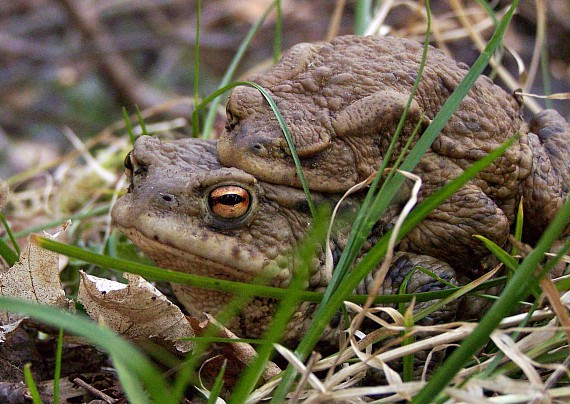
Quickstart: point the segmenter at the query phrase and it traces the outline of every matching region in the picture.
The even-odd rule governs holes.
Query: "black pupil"
[[[244,201],[243,197],[237,194],[233,193],[228,193],[230,194],[225,194],[220,196],[215,199],[215,202],[218,203],[229,206],[233,206],[238,204]]]
[[[132,162],[131,159],[131,152],[129,152],[126,157],[124,161],[124,167],[129,170],[132,170],[133,168]]]

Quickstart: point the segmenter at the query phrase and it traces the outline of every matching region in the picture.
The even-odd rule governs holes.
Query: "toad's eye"
[[[132,155],[132,151],[130,151],[125,158],[124,162],[125,172],[126,176],[129,178],[133,175],[132,174],[134,168],[131,155]]]
[[[250,205],[250,196],[247,190],[238,186],[228,185],[216,188],[210,192],[208,199],[209,206],[212,213],[216,216],[226,219],[233,219],[238,218],[247,213]]]
[[[239,122],[239,118],[232,113],[229,108],[229,103],[226,107],[226,111],[227,121],[225,128],[225,129],[229,131],[234,129],[234,128],[237,124]]]

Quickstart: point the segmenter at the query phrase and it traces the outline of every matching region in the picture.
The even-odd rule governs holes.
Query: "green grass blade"
[[[143,382],[146,390],[155,402],[168,402],[170,395],[168,387],[162,375],[138,349],[118,336],[108,328],[102,327],[86,317],[71,313],[67,311],[44,305],[40,305],[24,300],[5,297],[0,297],[0,307],[7,312],[23,314],[53,327],[60,327],[70,333],[82,337],[94,345],[109,353],[114,362],[123,366],[130,373],[137,376]],[[139,382],[138,390],[143,389]]]
[[[483,379],[490,377],[493,373],[496,368],[501,364],[502,360],[505,356],[505,352],[499,350],[493,359],[493,362],[488,365],[477,377]],[[538,307],[540,303],[540,300],[535,300],[531,308],[523,320],[518,324],[518,328],[522,329],[527,326],[531,319],[534,312]],[[518,338],[521,334],[521,331],[515,331],[511,336],[512,340],[516,342]]]
[[[521,241],[522,237],[524,218],[523,200],[521,198],[517,212],[517,214],[515,222],[515,228],[514,237],[517,241]],[[518,254],[518,250],[516,246],[514,244],[511,250],[511,256],[514,256]]]
[[[554,257],[549,260],[548,261],[544,266],[544,267],[543,271],[546,273],[550,273],[559,262],[561,262],[562,258],[566,255],[567,255],[570,250],[570,237],[566,237],[564,245],[558,251]]]
[[[300,160],[294,146],[292,138],[285,122],[276,104],[269,93],[264,88],[258,84],[253,82],[242,81],[240,82],[233,82],[216,91],[203,100],[203,102],[197,107],[193,113],[193,122],[197,121],[197,113],[209,103],[220,95],[232,88],[239,86],[249,86],[257,89],[267,101],[275,115],[286,140],[297,170],[302,187],[308,202],[312,217],[314,218],[316,213],[307,182],[303,172]]]
[[[314,226],[301,244],[301,248],[297,255],[299,265],[294,272],[292,281],[287,289],[288,294],[281,302],[273,317],[270,327],[263,337],[265,343],[259,347],[257,356],[248,367],[243,374],[231,398],[230,403],[243,403],[256,385],[274,349],[274,344],[280,341],[287,326],[291,318],[297,309],[299,302],[299,298],[309,277],[309,269],[311,262],[315,255],[315,245],[319,244],[323,244],[328,223],[326,218],[331,214],[325,210],[320,210]]]
[[[467,94],[489,61],[500,42],[516,8],[516,2],[508,11],[501,21],[491,39],[468,73],[443,106],[401,166],[401,170],[412,171],[445,125],[459,104]],[[306,359],[318,341],[322,332],[342,302],[344,297],[350,293],[350,288],[356,286],[361,280],[383,256],[387,242],[387,238],[382,238],[386,240],[384,244],[376,245],[343,281],[343,288],[331,295],[330,301],[325,304],[320,305],[309,329],[297,347],[296,353],[302,360]],[[297,371],[290,365],[284,374],[283,379],[274,396],[273,403],[284,399],[293,381]],[[394,196],[405,180],[402,175],[398,175],[386,187],[385,194]],[[375,222],[381,213],[388,205],[389,201],[383,201],[378,198],[372,209],[378,216],[372,220]],[[363,239],[368,235],[360,233],[359,238]],[[426,2],[426,7],[429,7],[429,2]],[[375,250],[375,254],[370,254]]]
[[[273,58],[274,64],[278,62],[281,53],[282,41],[282,7],[281,0],[276,0],[276,13],[275,32],[273,48]]]
[[[322,332],[342,302],[350,292],[366,274],[370,272],[385,254],[390,233],[388,233],[368,252],[349,275],[343,280],[344,294],[342,291],[334,293],[328,303],[320,305],[310,327],[297,348],[296,353],[302,360],[306,359],[318,341]],[[498,148],[466,169],[460,176],[429,197],[411,212],[401,229],[399,240],[428,215],[431,210],[443,202],[464,184],[487,166],[513,144],[516,137],[512,137]],[[277,389],[274,402],[282,400],[290,387],[296,374],[293,368],[289,366],[283,377],[283,381]],[[468,81],[472,85],[481,72],[476,70],[469,72],[456,91],[460,90],[461,84]],[[394,195],[399,187],[399,184],[395,189],[386,188],[390,195]],[[454,98],[455,108],[465,95],[460,98]],[[438,121],[438,114],[426,132]],[[455,95],[455,91],[444,106],[448,104]],[[490,58],[492,51],[484,54]],[[452,111],[447,110],[448,120]],[[438,123],[442,128],[445,123]],[[462,91],[468,92],[463,87]],[[416,149],[417,145],[410,154]],[[492,45],[491,41],[488,46]],[[440,128],[435,134],[439,132]]]
[[[227,359],[224,359],[223,363],[212,387],[212,389],[208,398],[207,404],[216,404],[222,388],[223,386],[224,380],[223,378],[226,370],[227,364]]]
[[[0,256],[5,260],[9,267],[12,267],[19,259],[20,254],[20,250],[15,238],[5,217],[4,214],[0,213],[0,219],[6,231],[7,235],[11,242],[15,250],[15,251],[11,249],[7,243],[2,239],[0,239]]]
[[[498,23],[498,19],[494,10],[490,7],[488,2],[484,0],[477,0],[477,2],[487,13],[492,20],[495,27]]]
[[[0,213],[0,220],[2,223],[10,240],[15,251],[18,258],[21,252],[15,236],[13,234],[4,214]]]
[[[403,157],[407,152],[412,140],[420,126],[421,118],[393,167],[376,195],[376,190],[382,176],[378,175],[372,183],[352,228],[347,245],[342,254],[337,265],[330,283],[325,292],[323,304],[327,303],[332,293],[337,289],[361,250],[362,246],[374,224],[391,201],[392,197],[385,198],[380,195],[396,195],[385,191],[389,183],[390,184]],[[399,122],[389,146],[386,152],[386,156],[391,156],[398,140],[413,100],[421,80],[427,58],[431,20],[429,0],[426,4],[427,20],[427,31],[418,73]],[[390,158],[384,158],[378,170],[379,173],[383,173],[388,165]],[[376,218],[371,218],[372,212],[375,212]]]
[[[252,82],[245,82],[246,84],[255,88],[260,92],[269,104],[279,123],[281,129],[285,137],[295,164],[298,176],[305,194],[313,220],[316,220],[316,210],[311,197],[310,190],[303,171],[300,160],[296,151],[293,141],[286,124],[277,106],[268,92],[263,87],[256,83]]]
[[[58,404],[59,400],[59,393],[61,373],[62,354],[63,348],[63,338],[64,334],[63,332],[63,328],[60,327],[58,334],[55,359],[54,377],[53,394],[54,404]]]
[[[33,241],[43,248],[73,258],[106,268],[110,268],[122,272],[128,272],[142,276],[149,280],[165,281],[226,292],[231,292],[249,297],[254,296],[282,299],[289,295],[287,289],[233,281],[222,280],[194,275],[143,264],[136,262],[94,253],[90,251],[58,242],[44,237],[34,236]],[[375,304],[393,304],[410,301],[415,298],[419,302],[443,298],[448,296],[454,291],[450,290],[439,290],[441,291],[396,295],[384,295],[376,297]],[[300,293],[299,300],[320,303],[324,294],[320,292],[304,291]],[[347,296],[346,300],[356,303],[365,303],[367,296],[363,295]],[[504,278],[498,278],[484,284],[479,288],[488,288],[504,282]]]
[[[547,44],[543,43],[543,45],[541,48],[541,71],[543,86],[543,94],[548,95],[552,94],[552,80],[550,74],[550,66],[549,52]],[[547,98],[545,101],[545,107],[549,109],[553,107],[553,103],[552,99]]]
[[[122,114],[125,122],[125,126],[130,140],[133,145],[136,139],[134,135],[131,123],[130,118],[125,107],[122,107]]]
[[[320,305],[313,321],[314,326],[309,329],[301,341],[296,352],[303,357],[308,354],[319,339],[322,332],[342,303],[350,293],[360,282],[377,264],[385,254],[390,234],[388,233],[363,257],[343,282],[344,292],[340,291],[333,294],[327,305]],[[471,178],[490,164],[512,144],[515,138],[511,139],[465,170],[459,177],[429,197],[411,212],[401,228],[399,239],[403,237],[428,215],[431,210],[449,197]]]
[[[231,80],[234,75],[236,70],[246,51],[253,37],[259,29],[269,14],[276,5],[276,0],[271,3],[271,4],[260,18],[255,23],[248,32],[237,51],[221,81],[219,87],[225,87]],[[210,138],[217,111],[217,107],[220,102],[220,100],[217,96],[212,102],[209,109],[203,129],[202,137],[206,139]],[[193,135],[197,137],[197,131]]]
[[[371,0],[356,0],[355,11],[354,34],[358,35],[362,35],[364,34],[369,23],[371,14],[372,4]]]
[[[24,367],[24,375],[26,384],[30,392],[34,404],[42,404],[42,400],[38,389],[31,372],[31,363],[27,363]]]
[[[194,54],[194,81],[193,85],[194,89],[194,108],[199,104],[199,69],[200,65],[199,60],[199,51],[200,45],[199,41],[200,37],[201,11],[201,0],[197,0],[196,25],[195,39]],[[198,132],[194,132],[193,135],[194,137],[198,136]]]
[[[481,241],[491,253],[497,257],[510,271],[514,272],[518,268],[518,263],[515,259],[499,246],[495,243],[487,238],[479,235],[475,235],[474,237]]]
[[[401,345],[404,346],[411,344],[415,341],[415,335],[407,335],[404,334],[409,334],[410,331],[414,325],[414,317],[410,311],[405,311],[404,316],[404,325],[406,329],[403,334],[404,338]],[[403,356],[403,381],[408,382],[413,381],[414,361],[414,353]]]
[[[202,288],[213,289],[224,292],[236,293],[241,295],[279,298],[287,297],[287,289],[217,279],[199,276],[147,265],[94,253],[75,246],[67,245],[44,237],[34,236],[33,241],[43,248],[77,259],[92,263],[103,267],[112,268],[124,272],[128,272],[142,276],[150,280],[159,280],[194,286]],[[315,292],[303,292],[303,298],[309,301],[319,302],[322,294]]]
[[[19,259],[19,257],[8,245],[4,240],[0,239],[0,256],[5,260],[9,267],[13,266]]]
[[[430,305],[424,309],[414,314],[414,321],[416,322],[448,304],[449,303],[460,298],[473,291],[482,288],[485,283],[480,282],[480,280],[475,280],[461,287],[455,287],[451,289],[453,293],[446,297]]]
[[[539,282],[533,273],[542,260],[544,255],[558,238],[570,220],[570,200],[568,200],[543,235],[534,249],[523,261],[511,280],[506,286],[498,301],[494,303],[475,329],[462,343],[433,375],[430,381],[418,394],[414,399],[413,403],[423,403],[432,401],[452,380],[455,375],[481,346],[487,342],[489,336],[505,316],[509,315],[520,299],[524,298],[532,286],[533,282]]]
[[[141,127],[141,134],[145,136],[149,135],[148,134],[148,133],[144,119],[138,106],[134,106],[136,107],[136,113],[140,127]]]
[[[135,373],[132,369],[128,369],[123,362],[119,361],[113,360],[113,366],[117,372],[117,376],[121,384],[121,386],[129,399],[129,402],[133,403],[150,404],[154,403],[149,398],[145,391],[141,387]],[[174,403],[174,401],[164,397],[160,399],[165,403]]]
[[[518,262],[498,245],[492,241],[482,236],[476,235],[474,237],[480,240],[492,254],[500,260],[508,269],[511,273],[517,270],[518,266]],[[541,293],[540,287],[537,283],[533,287],[533,293],[537,299]]]

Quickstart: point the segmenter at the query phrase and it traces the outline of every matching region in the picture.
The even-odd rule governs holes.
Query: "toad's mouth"
[[[171,243],[150,237],[134,227],[125,227],[117,225],[117,227],[154,262],[159,266],[163,268],[210,278],[243,282],[249,282],[260,277],[265,277],[274,271],[269,270],[273,263],[270,260],[265,267],[256,266],[252,261],[248,267],[243,268],[243,264],[239,266],[233,266],[226,263],[215,260],[208,256],[216,255],[210,251],[207,257],[208,251],[200,251],[204,253],[203,255],[193,251],[183,250]]]

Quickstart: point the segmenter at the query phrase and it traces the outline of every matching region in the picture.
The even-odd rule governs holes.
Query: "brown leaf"
[[[41,248],[30,242],[20,256],[20,261],[16,262],[12,267],[0,274],[0,295],[8,297],[12,297],[24,299],[39,303],[70,309],[74,307],[72,302],[65,297],[65,293],[59,279],[58,258],[58,254]],[[6,324],[14,321],[21,317],[5,313],[0,313],[0,323]]]
[[[156,338],[160,341],[165,341],[172,345],[180,352],[187,352],[191,350],[194,344],[189,341],[183,341],[179,338],[195,336],[192,327],[180,309],[166,298],[161,292],[140,276],[129,274],[123,274],[130,284],[124,284],[88,275],[81,271],[81,277],[78,298],[93,319],[103,322],[112,329],[132,340]]]

